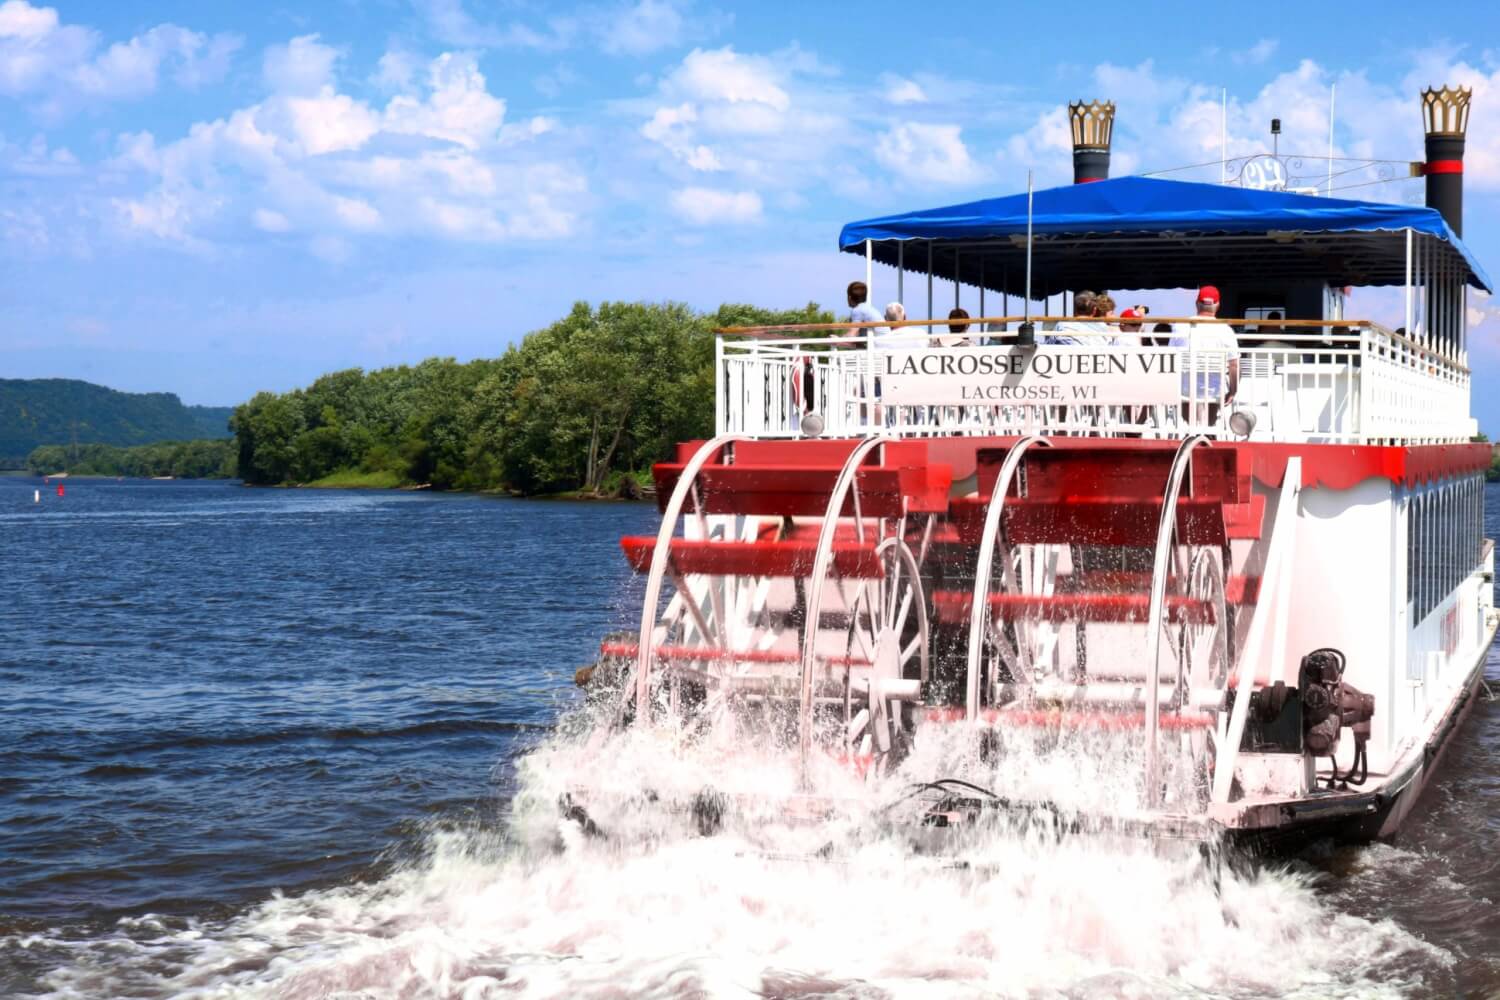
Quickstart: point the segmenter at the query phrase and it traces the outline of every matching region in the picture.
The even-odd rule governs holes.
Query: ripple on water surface
[[[367,997],[615,994],[828,996],[1079,995],[1486,995],[1499,986],[1500,711],[1481,704],[1414,825],[1398,844],[1331,850],[1287,866],[1211,873],[1200,861],[1114,846],[997,835],[983,867],[936,873],[879,837],[851,840],[835,864],[775,860],[809,845],[768,821],[706,841],[643,808],[641,790],[714,766],[668,745],[621,750],[617,783],[636,837],[627,846],[590,841],[555,819],[555,793],[571,774],[599,772],[550,727],[571,700],[570,677],[604,632],[631,623],[640,593],[618,554],[617,537],[653,529],[654,509],[419,494],[247,490],[226,484],[70,482],[66,498],[31,504],[32,480],[0,479],[0,542],[26,556],[0,563],[0,682],[0,995]]]

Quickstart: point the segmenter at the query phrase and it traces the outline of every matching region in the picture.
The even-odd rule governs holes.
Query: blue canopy
[[[1478,289],[1490,290],[1490,281],[1477,261],[1435,209],[1141,177],[1121,178],[1036,191],[1033,200],[1033,294],[1038,297],[1071,288],[1174,288],[1216,283],[1317,280],[1334,285],[1387,285],[1405,283],[1405,229],[1429,238],[1438,264]],[[1027,194],[1020,194],[856,222],[844,226],[838,243],[843,251],[863,253],[865,240],[873,241],[875,256],[884,263],[924,272],[932,254],[934,274],[1024,295],[1024,239],[1027,229]]]

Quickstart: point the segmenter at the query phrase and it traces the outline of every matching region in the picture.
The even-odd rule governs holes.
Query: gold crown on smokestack
[[[1446,87],[1439,88],[1429,87],[1421,92],[1422,109],[1426,135],[1464,136],[1467,129],[1472,91],[1469,87]]]
[[[1111,142],[1115,105],[1112,101],[1095,100],[1086,104],[1081,101],[1069,103],[1068,110],[1072,132],[1072,143],[1075,148],[1109,149]]]

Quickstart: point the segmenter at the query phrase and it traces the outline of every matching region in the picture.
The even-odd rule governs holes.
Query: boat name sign
[[[882,401],[894,405],[1008,404],[1159,405],[1176,403],[1182,396],[1178,349],[1100,348],[1082,346],[1002,347],[975,346],[879,351],[876,369],[882,383],[879,391]]]

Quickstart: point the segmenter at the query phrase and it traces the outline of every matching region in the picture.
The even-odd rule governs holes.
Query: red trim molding
[[[1463,160],[1431,160],[1423,165],[1423,175],[1442,174],[1463,174]]]
[[[1443,479],[1484,471],[1491,463],[1491,446],[1486,443],[1408,446],[1270,444],[1266,443],[1215,444],[1240,450],[1242,459],[1249,459],[1253,476],[1267,486],[1276,487],[1282,483],[1287,459],[1295,455],[1302,459],[1302,486],[1347,489],[1369,479],[1382,478],[1401,486],[1412,487]]]
[[[1239,475],[1249,474],[1271,489],[1281,486],[1288,458],[1296,456],[1302,459],[1302,486],[1345,490],[1376,477],[1407,487],[1485,471],[1492,461],[1490,443],[1414,445],[1410,446],[1220,442],[1212,444],[1213,450],[1236,450]],[[947,466],[955,483],[978,473],[980,449],[1006,450],[1016,442],[1016,437],[955,437],[903,440],[888,457],[888,464],[908,470],[938,464]],[[736,464],[772,467],[840,466],[857,442],[847,439],[745,441],[736,445]],[[1051,451],[1074,450],[1095,452],[1112,467],[1115,476],[1126,474],[1134,455],[1174,453],[1180,442],[1172,440],[1103,439],[1053,437]],[[679,455],[691,455],[696,444],[679,445]]]

